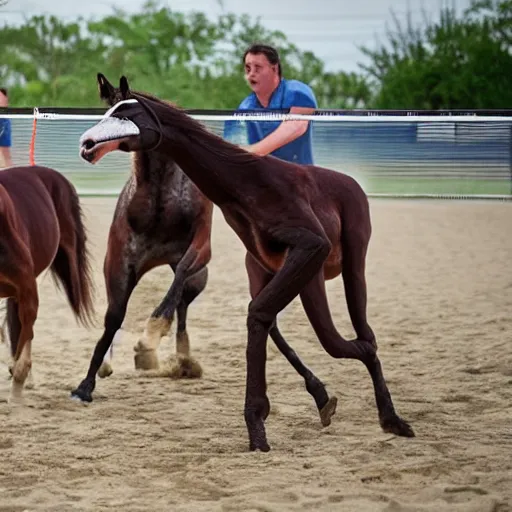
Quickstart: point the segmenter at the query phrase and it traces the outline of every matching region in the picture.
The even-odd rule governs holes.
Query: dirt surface
[[[83,198],[94,258],[98,328],[87,330],[76,325],[63,294],[56,290],[49,275],[40,280],[41,305],[33,345],[34,389],[25,391],[25,404],[19,407],[6,402],[10,384],[6,365],[0,364],[0,498],[0,511],[273,511],[441,512],[448,511],[484,512],[512,510],[512,314],[512,238],[510,234],[512,203],[372,200],[373,235],[367,265],[370,323],[377,336],[380,356],[397,411],[413,425],[417,438],[399,439],[380,431],[370,378],[360,362],[332,360],[320,347],[297,299],[280,316],[281,332],[340,402],[331,426],[322,428],[313,402],[300,378],[269,341],[267,375],[272,411],[266,423],[271,452],[250,454],[243,414],[245,382],[245,316],[249,299],[242,245],[216,209],[214,217],[213,252],[208,287],[189,309],[188,328],[193,354],[204,368],[201,380],[153,379],[134,369],[133,349],[152,310],[163,297],[174,276],[168,268],[159,268],[146,275],[132,296],[127,317],[115,347],[112,377],[98,381],[93,403],[87,407],[70,399],[70,392],[85,375],[106,307],[102,267],[115,199]],[[340,277],[328,283],[329,301],[337,327],[344,336],[353,337]],[[174,330],[159,348],[162,361],[174,352]]]

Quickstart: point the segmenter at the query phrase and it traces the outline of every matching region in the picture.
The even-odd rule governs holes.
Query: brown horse
[[[266,340],[279,313],[299,294],[309,320],[326,352],[333,357],[357,359],[365,365],[372,378],[380,423],[384,431],[407,437],[415,436],[413,430],[395,411],[378,356],[375,336],[367,320],[367,293],[365,275],[365,261],[371,233],[371,223],[367,196],[355,180],[342,173],[316,166],[301,166],[269,156],[261,157],[250,153],[220,138],[180,109],[149,95],[131,92],[132,98],[119,102],[107,112],[102,120],[83,134],[80,140],[80,155],[93,164],[110,151],[150,151],[173,159],[204,194],[220,208],[225,218],[247,249],[246,262],[252,298],[248,310],[247,378],[244,414],[248,432],[250,450],[269,451],[264,424],[270,408],[266,390]],[[348,309],[357,338],[351,341],[344,339],[336,329],[331,316],[325,290],[325,280],[334,278],[342,273]],[[128,81],[123,75],[120,81],[120,88],[125,99],[129,93]]]
[[[171,370],[177,377],[199,377],[202,371],[200,365],[190,357],[190,344],[186,327],[187,310],[190,304],[206,287],[208,275],[207,265],[211,258],[210,234],[213,205],[186,176],[172,159],[154,153],[141,151],[136,153],[132,161],[131,174],[118,199],[108,237],[107,252],[104,261],[104,274],[108,303],[104,321],[104,331],[94,350],[86,378],[78,388],[72,391],[72,396],[86,402],[92,401],[92,393],[96,384],[96,375],[103,377],[112,374],[111,366],[104,359],[116,333],[122,326],[131,294],[142,277],[155,267],[169,265],[176,275],[166,295],[147,320],[142,337],[135,346],[135,368],[147,370],[159,368],[157,350],[163,337],[170,331],[175,312],[177,316],[176,347],[178,364]],[[120,91],[111,85],[104,75],[98,74],[97,79],[100,98],[111,106],[122,99]]]
[[[36,278],[49,267],[57,285],[63,286],[73,312],[82,324],[88,325],[93,315],[92,296],[93,285],[91,277],[86,232],[83,222],[79,198],[72,184],[60,173],[52,169],[40,166],[14,167],[0,171],[0,297],[7,298],[7,324],[13,361],[11,368],[12,380],[11,395],[13,399],[21,398],[24,385],[31,368],[31,345],[33,337],[33,327],[38,314],[39,298]]]
[[[190,344],[186,328],[187,307],[206,288],[208,273],[207,266],[211,257],[210,240],[213,204],[187,176],[170,156],[158,152],[142,150],[135,152],[131,176],[120,194],[110,230],[104,270],[108,301],[104,333],[96,345],[86,377],[72,393],[73,397],[88,402],[92,401],[92,393],[96,384],[96,375],[105,376],[112,372],[107,363],[102,364],[116,332],[122,325],[131,293],[144,274],[158,265],[170,265],[175,274],[175,278],[165,297],[149,318],[142,338],[135,346],[135,366],[142,369],[158,368],[157,350],[162,337],[169,332],[175,311],[178,319],[176,338],[177,364],[171,370],[171,375],[178,377],[195,377],[201,375],[201,366],[190,357]],[[303,363],[283,338],[275,325],[270,333],[277,346],[306,382],[306,387],[315,400],[323,424],[328,426],[336,404],[336,398],[328,396],[324,385]],[[127,97],[128,91],[115,88],[102,73],[97,75],[100,99],[112,106]]]

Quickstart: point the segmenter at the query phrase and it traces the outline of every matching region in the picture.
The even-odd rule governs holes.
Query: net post
[[[35,145],[37,126],[37,121],[39,112],[37,107],[34,107],[33,114],[33,121],[32,132],[29,150],[29,162],[31,166],[35,166]]]

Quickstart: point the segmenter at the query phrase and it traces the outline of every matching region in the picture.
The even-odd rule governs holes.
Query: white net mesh
[[[502,116],[375,116],[331,115],[306,117],[312,120],[314,157],[316,164],[345,172],[358,180],[369,195],[448,197],[475,197],[512,198],[512,115]],[[129,175],[130,155],[119,152],[110,153],[93,167],[78,156],[78,141],[81,134],[99,120],[99,115],[43,115],[37,121],[34,152],[36,163],[52,167],[63,173],[74,183],[80,194],[118,194]],[[245,122],[255,119],[262,123],[282,119],[284,115],[243,117],[235,116],[196,115],[208,128],[219,135],[239,144],[247,144]],[[33,119],[30,115],[22,116],[11,115],[13,143],[12,152],[14,165],[29,164],[29,151],[33,130]],[[226,120],[230,128],[226,132]]]

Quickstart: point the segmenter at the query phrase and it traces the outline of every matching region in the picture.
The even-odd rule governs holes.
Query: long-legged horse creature
[[[58,171],[42,166],[12,167],[0,172],[0,298],[7,298],[7,309],[6,320],[12,358],[11,372],[12,376],[11,396],[14,400],[22,398],[24,384],[32,366],[31,347],[34,334],[33,327],[37,317],[39,305],[37,277],[49,268],[57,285],[62,285],[73,312],[78,320],[85,325],[89,325],[94,312],[92,301],[93,286],[87,244],[87,237],[78,196],[72,184]]]
[[[168,334],[175,310],[178,318],[176,340],[178,364],[172,371],[178,376],[200,376],[201,369],[197,362],[189,357],[190,345],[186,327],[187,306],[205,289],[208,273],[207,266],[211,257],[210,239],[213,204],[187,176],[170,156],[158,152],[141,150],[134,154],[133,171],[119,198],[110,230],[104,270],[108,301],[104,332],[94,351],[87,376],[72,395],[84,401],[92,401],[96,375],[105,376],[111,372],[111,368],[102,362],[112,342],[115,332],[120,328],[126,313],[128,300],[137,283],[145,273],[156,266],[169,264],[175,273],[175,278],[167,294],[149,318],[142,338],[135,347],[135,362],[137,368],[150,369],[158,366],[156,351],[163,335]],[[315,400],[323,425],[328,425],[336,405],[336,397],[329,397],[323,384],[303,363],[282,337],[275,324],[271,334],[277,346],[305,381],[306,387]],[[126,97],[127,91],[115,88],[101,72],[97,77],[100,97],[111,106]]]
[[[280,311],[299,295],[309,320],[322,346],[332,357],[357,359],[365,365],[372,379],[380,423],[384,431],[403,436],[414,436],[413,428],[396,413],[377,352],[376,338],[367,320],[367,291],[365,275],[365,261],[371,233],[371,222],[368,198],[357,182],[345,174],[316,166],[303,166],[281,160],[271,156],[262,157],[252,154],[212,133],[180,109],[150,95],[132,92],[132,97],[119,102],[108,111],[100,122],[85,132],[80,139],[80,155],[87,161],[95,163],[109,152],[117,150],[130,152],[144,150],[172,158],[203,193],[220,208],[225,218],[247,249],[246,265],[253,297],[249,305],[247,320],[248,337],[246,355],[247,367],[244,415],[248,432],[250,450],[269,450],[264,424],[270,407],[266,391],[266,341]],[[348,341],[338,333],[331,316],[325,288],[325,280],[334,278],[342,273],[348,310],[357,338]],[[120,89],[126,99],[129,93],[128,80],[123,76],[120,81]]]

